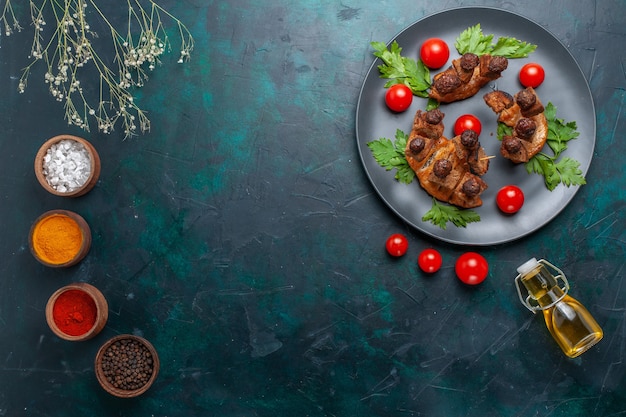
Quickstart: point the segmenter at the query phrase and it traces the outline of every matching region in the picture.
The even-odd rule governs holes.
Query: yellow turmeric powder
[[[53,214],[42,219],[34,226],[32,237],[32,247],[37,256],[42,260],[50,264],[63,264],[69,262],[80,252],[83,242],[83,234],[78,224],[75,220],[68,216],[60,214]]]

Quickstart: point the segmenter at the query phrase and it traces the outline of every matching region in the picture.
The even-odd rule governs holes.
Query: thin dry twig
[[[161,56],[172,49],[165,22],[171,22],[176,26],[180,43],[178,64],[188,61],[194,46],[194,39],[187,27],[178,19],[152,0],[126,0],[127,14],[127,26],[122,29],[116,28],[95,0],[29,0],[31,24],[34,32],[29,57],[31,61],[23,70],[17,88],[22,94],[26,89],[32,68],[40,61],[44,63],[46,70],[43,78],[51,95],[65,106],[65,118],[69,125],[75,125],[85,130],[90,131],[89,119],[95,120],[98,130],[105,133],[111,133],[117,124],[121,123],[126,138],[137,134],[137,127],[142,133],[150,130],[150,121],[145,112],[134,102],[133,89],[144,85],[152,71],[161,63]],[[22,29],[16,16],[11,0],[4,0],[4,6],[0,8],[0,30],[6,37]],[[83,89],[82,77],[94,70],[99,74],[97,105],[91,104]],[[103,38],[111,40],[115,56],[113,64],[102,59],[97,49],[97,41]],[[106,37],[101,37],[91,29],[91,19],[100,19],[109,31]],[[54,16],[55,25],[51,30],[46,28],[49,17]]]

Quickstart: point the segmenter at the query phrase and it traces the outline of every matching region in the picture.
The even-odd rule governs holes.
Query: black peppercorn
[[[144,386],[149,380],[153,372],[153,362],[149,350],[144,344],[134,340],[128,339],[122,339],[108,347],[103,356],[101,367],[105,378],[116,388],[130,391],[138,389]]]

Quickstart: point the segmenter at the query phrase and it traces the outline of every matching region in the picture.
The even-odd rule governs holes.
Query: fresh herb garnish
[[[424,222],[428,221],[444,230],[446,229],[448,222],[452,222],[456,227],[466,227],[467,223],[480,222],[480,216],[474,210],[468,209],[461,209],[455,206],[443,204],[433,198],[433,203],[431,209],[421,218]]]
[[[585,185],[586,181],[580,169],[580,162],[574,159],[568,157],[564,157],[557,161],[555,157],[552,157],[543,153],[539,153],[533,157],[530,161],[525,164],[526,168],[529,173],[537,173],[545,177],[545,183],[548,189],[552,191],[561,183],[567,186],[576,185]]]
[[[577,129],[577,125],[575,121],[567,122],[556,117],[556,107],[550,101],[544,110],[544,114],[548,122],[548,133],[547,142],[557,158],[563,151],[567,150],[567,142],[576,138],[580,135]]]
[[[392,85],[400,83],[406,84],[412,90],[413,94],[422,97],[428,97],[428,90],[431,84],[430,73],[428,69],[420,59],[416,61],[407,57],[401,55],[402,49],[394,39],[388,51],[386,44],[379,42],[371,42],[371,46],[375,49],[374,55],[382,60],[384,63],[378,66],[381,78],[385,78],[390,80],[385,84],[386,89]]]
[[[550,156],[542,152],[534,156],[530,161],[525,164],[526,170],[530,173],[537,173],[544,176],[547,188],[551,191],[555,189],[561,183],[568,187],[572,185],[585,185],[586,181],[580,169],[580,162],[569,157],[562,157],[559,161],[559,157],[566,149],[570,140],[576,139],[579,135],[575,121],[567,122],[556,117],[556,108],[552,103],[548,103],[545,109],[544,114],[548,123],[548,128],[547,143],[554,155]]]
[[[556,117],[556,107],[550,102],[545,106],[544,114],[548,123],[547,144],[554,154],[551,156],[542,151],[531,158],[525,165],[526,169],[528,173],[536,173],[543,176],[546,187],[552,191],[561,183],[568,187],[572,185],[585,185],[586,181],[580,169],[580,162],[570,157],[565,157],[559,158],[566,149],[570,140],[576,139],[579,135],[575,121],[567,122]],[[512,134],[512,128],[501,123],[498,123],[497,136],[501,141],[504,136]]]
[[[432,98],[429,98],[427,102],[426,111],[429,111],[440,107],[440,102]]]
[[[409,136],[401,130],[397,129],[394,142],[387,138],[381,138],[375,141],[368,142],[367,145],[370,149],[377,163],[388,171],[396,168],[395,178],[400,182],[408,185],[413,181],[415,174],[411,168],[405,156],[405,149]]]
[[[497,127],[497,137],[499,141],[502,141],[505,136],[509,136],[513,135],[513,128],[501,122],[498,122]]]
[[[462,55],[465,53],[473,53],[479,56],[487,54],[509,58],[522,58],[526,57],[536,49],[537,45],[522,41],[512,37],[500,37],[494,45],[493,41],[494,35],[484,35],[480,24],[476,24],[463,31],[456,40],[455,45],[458,52]]]

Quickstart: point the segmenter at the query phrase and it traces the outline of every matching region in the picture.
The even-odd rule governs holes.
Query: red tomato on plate
[[[469,114],[465,114],[458,117],[454,125],[454,135],[457,136],[462,134],[466,130],[471,130],[477,133],[479,136],[482,130],[482,125],[480,121],[476,116]]]
[[[519,76],[520,83],[525,87],[530,87],[535,88],[542,84],[545,78],[545,72],[542,66],[536,63],[527,63],[520,69]]]
[[[496,201],[497,205],[501,211],[508,214],[512,214],[518,212],[522,208],[524,201],[524,195],[522,190],[518,187],[514,185],[508,185],[501,188],[498,192],[496,197]]]
[[[429,38],[421,44],[420,53],[420,58],[427,67],[431,69],[438,69],[444,66],[447,62],[450,55],[449,48],[445,41],[439,38]]]
[[[385,95],[385,101],[388,107],[392,110],[396,112],[402,112],[408,109],[411,104],[413,99],[413,95],[411,89],[404,84],[396,84],[390,87],[389,87]]]

